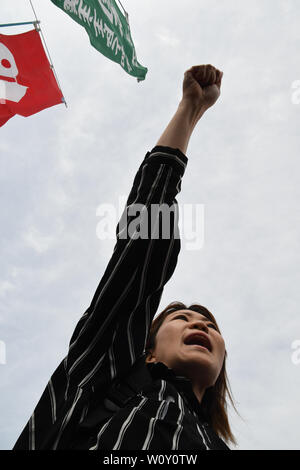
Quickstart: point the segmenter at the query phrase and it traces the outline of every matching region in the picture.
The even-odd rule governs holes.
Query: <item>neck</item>
[[[199,384],[194,384],[193,382],[192,387],[193,391],[199,403],[200,405],[201,403],[206,389],[204,388],[206,387],[199,386]]]

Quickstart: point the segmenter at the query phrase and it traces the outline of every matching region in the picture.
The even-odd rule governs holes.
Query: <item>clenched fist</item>
[[[183,102],[190,104],[195,109],[201,111],[205,110],[212,106],[216,102],[220,95],[220,90],[223,73],[211,65],[201,65],[197,66],[194,66],[187,70],[184,75],[183,86]]]

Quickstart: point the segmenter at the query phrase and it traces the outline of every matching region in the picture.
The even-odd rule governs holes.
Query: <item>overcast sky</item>
[[[230,410],[232,427],[240,449],[300,449],[299,420],[300,365],[292,361],[292,343],[300,338],[299,306],[300,302],[299,243],[300,237],[299,186],[300,110],[293,87],[300,78],[300,7],[299,0],[184,0],[122,0],[127,11],[138,60],[148,71],[145,81],[139,83],[121,68],[91,47],[85,30],[48,0],[38,0],[34,4],[68,107],[58,105],[27,118],[15,116],[0,129],[0,214],[1,236],[0,297],[0,344],[6,348],[6,364],[0,364],[0,413],[1,419],[0,448],[11,449],[38,401],[51,375],[67,352],[70,337],[80,317],[88,306],[111,255],[115,240],[99,240],[96,231],[100,219],[97,210],[102,203],[110,204],[117,209],[120,197],[126,197],[138,167],[147,151],[153,148],[175,111],[180,98],[184,71],[194,65],[211,63],[224,72],[221,96],[217,104],[206,113],[196,128],[187,151],[188,164],[178,199],[180,207],[190,204],[204,206],[204,243],[202,249],[190,250],[184,238],[177,267],[163,294],[160,310],[173,300],[202,303],[215,314],[224,337],[228,354],[228,375],[240,417]],[[0,0],[1,23],[33,20],[33,15],[28,0]],[[32,28],[1,28],[3,34],[16,34]]]

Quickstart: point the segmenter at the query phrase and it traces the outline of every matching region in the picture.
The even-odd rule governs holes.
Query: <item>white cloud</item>
[[[156,33],[156,37],[163,43],[168,46],[172,47],[176,47],[180,42],[178,38],[175,37],[174,33],[173,33],[167,29],[162,28],[161,30]]]
[[[7,293],[8,292],[14,289],[14,284],[9,281],[5,280],[6,281],[0,281],[0,297],[4,297]]]
[[[52,236],[41,234],[37,228],[35,227],[30,227],[23,235],[24,242],[38,253],[43,253],[47,251],[52,246],[56,239]]]

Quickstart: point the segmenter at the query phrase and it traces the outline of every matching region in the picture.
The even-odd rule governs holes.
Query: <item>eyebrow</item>
[[[191,317],[193,316],[193,314],[189,312],[188,312],[176,311],[178,312],[173,312],[168,316],[170,317],[171,315],[176,316],[176,314],[181,315],[185,315]],[[203,320],[203,321],[215,324],[212,320],[206,317],[198,312],[194,312],[198,314],[198,315],[202,315],[203,318],[200,319]]]

